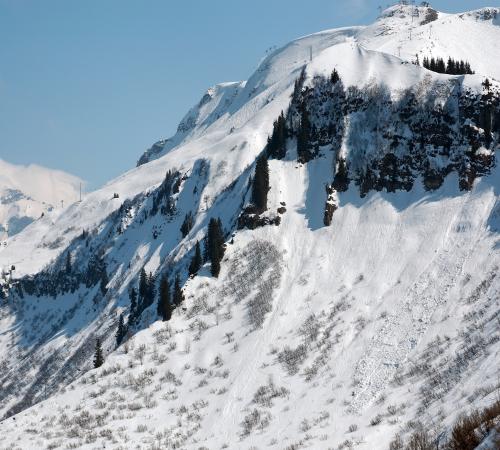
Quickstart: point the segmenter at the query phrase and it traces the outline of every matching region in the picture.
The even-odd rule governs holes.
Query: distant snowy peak
[[[377,21],[384,21],[387,19],[396,19],[405,20],[409,19],[413,23],[422,25],[437,20],[442,13],[440,13],[434,9],[429,5],[414,6],[410,5],[398,4],[390,7],[384,10],[379,17]]]
[[[42,215],[56,208],[60,209],[79,199],[80,179],[62,171],[48,169],[37,165],[24,166],[10,164],[0,159],[0,238],[3,239],[16,234]]]

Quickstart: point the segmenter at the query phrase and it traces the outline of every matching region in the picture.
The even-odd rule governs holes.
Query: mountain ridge
[[[497,393],[498,313],[500,286],[498,280],[500,215],[497,155],[500,133],[499,73],[495,60],[485,73],[483,67],[499,32],[493,12],[482,23],[440,13],[409,41],[407,8],[393,7],[372,26],[329,30],[297,39],[268,55],[247,82],[226,83],[212,89],[185,116],[176,136],[153,147],[140,164],[68,208],[54,221],[43,219],[13,238],[0,254],[0,264],[16,263],[16,279],[1,280],[3,303],[0,309],[2,378],[0,431],[11,449],[65,445],[90,449],[98,445],[146,448],[302,448],[387,448],[397,434],[404,440],[424,426],[433,438],[446,435],[459,413],[491,403]],[[157,296],[139,295],[140,312],[132,314],[130,289],[139,289],[143,272],[157,290],[163,277],[182,280],[185,299],[167,323],[157,321]],[[220,219],[226,244],[218,278],[213,277],[207,260],[194,278],[187,271],[197,242],[204,243],[211,220]],[[432,44],[437,56],[467,59],[475,75],[438,74],[412,63],[413,49]],[[256,158],[267,154],[270,186],[266,211],[255,211],[252,196]],[[458,49],[465,36],[451,46],[446,35],[451,26],[460,37],[464,30],[482,30],[478,39],[467,38],[467,48],[475,47],[482,56],[439,51]],[[107,360],[102,367],[91,371],[95,338],[100,336]],[[115,332],[120,314],[128,321],[130,335],[116,348]],[[408,48],[399,56],[394,55],[404,37]],[[382,24],[391,34],[377,34]],[[486,17],[488,9],[469,17]]]

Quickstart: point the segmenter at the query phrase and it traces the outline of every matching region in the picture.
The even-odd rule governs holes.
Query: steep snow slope
[[[270,161],[271,188],[266,216],[275,218],[278,206],[286,205],[280,225],[236,232],[237,219],[249,199],[248,187],[256,157],[263,151],[277,116],[288,108],[294,86],[305,66],[305,87],[314,87],[319,74],[329,77],[335,67],[351,96],[382,91],[382,102],[374,104],[377,129],[384,118],[375,110],[390,103],[394,109],[410,90],[421,103],[454,112],[457,89],[483,95],[483,77],[498,77],[494,62],[479,74],[480,57],[462,54],[478,73],[473,76],[438,75],[400,59],[393,52],[409,24],[389,10],[372,26],[329,30],[296,40],[266,57],[247,82],[217,85],[186,115],[176,136],[141,159],[143,163],[72,206],[55,218],[44,217],[16,236],[0,254],[0,265],[16,263],[18,282],[10,284],[0,314],[1,387],[0,411],[8,417],[0,425],[7,446],[33,449],[51,446],[169,448],[248,448],[254,446],[330,448],[349,440],[365,448],[386,448],[395,432],[409,433],[414,419],[447,427],[465,407],[488,403],[498,388],[498,234],[499,230],[498,171],[471,181],[471,191],[459,191],[456,172],[449,174],[439,190],[425,191],[419,178],[409,192],[370,192],[362,199],[356,185],[334,195],[337,209],[328,228],[322,225],[326,186],[331,184],[336,157],[343,155],[360,167],[383,150],[355,131],[363,129],[361,111],[346,112],[341,125],[346,131],[340,141],[318,146],[318,155],[306,164],[298,163],[295,138],[288,139],[285,159]],[[203,239],[209,218],[220,217],[228,234],[228,244],[219,279],[210,278],[207,265],[197,277],[186,280],[186,310],[177,309],[169,325],[157,323],[155,305],[146,308],[131,333],[146,328],[109,356],[106,366],[77,380],[82,370],[90,369],[95,336],[103,336],[106,353],[113,351],[117,314],[129,312],[128,292],[143,267],[157,277],[179,273],[184,281],[195,241]],[[494,40],[499,33],[495,18],[477,22],[480,31]],[[457,36],[485,54],[495,45],[457,32]],[[185,238],[178,231],[187,212],[194,214],[194,226]],[[488,148],[478,147],[478,159],[494,158],[499,133]],[[469,27],[484,13],[475,12],[462,15]],[[392,31],[394,42],[375,31],[383,27]],[[481,137],[485,134],[472,119],[469,126]],[[109,280],[102,286],[102,264]],[[438,39],[444,49],[447,38],[444,32]],[[445,155],[431,156],[442,163]]]
[[[0,240],[19,232],[30,223],[44,214],[56,209],[60,209],[66,204],[72,203],[78,200],[80,179],[64,172],[47,169],[36,165],[24,166],[16,166],[0,160]]]
[[[41,448],[66,445],[91,449],[103,444],[108,448],[226,448],[335,448],[343,443],[365,449],[386,448],[394,433],[408,431],[408,420],[438,421],[441,428],[471,405],[487,404],[494,397],[498,381],[498,314],[500,287],[498,280],[498,185],[482,180],[471,193],[459,195],[452,180],[432,195],[418,190],[404,194],[372,194],[361,203],[355,191],[346,193],[330,229],[309,230],[305,193],[312,177],[323,175],[320,162],[308,170],[290,161],[271,164],[272,198],[288,204],[281,226],[238,233],[225,258],[220,279],[212,279],[206,272],[186,284],[186,311],[177,310],[169,324],[157,322],[109,356],[105,365],[68,386],[63,393],[0,424],[6,448]],[[260,324],[260,308],[268,313]]]

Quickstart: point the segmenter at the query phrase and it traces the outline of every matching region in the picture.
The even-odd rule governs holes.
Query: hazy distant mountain
[[[15,235],[43,214],[65,207],[79,199],[80,179],[62,171],[52,170],[36,165],[22,166],[10,164],[0,159],[0,239]]]

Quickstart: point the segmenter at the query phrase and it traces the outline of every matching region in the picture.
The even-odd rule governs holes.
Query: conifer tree
[[[192,228],[194,223],[194,219],[192,214],[191,211],[186,214],[183,222],[180,229],[183,238],[186,237],[189,232]]]
[[[120,314],[118,324],[116,335],[116,343],[117,347],[120,345],[126,333],[126,330],[124,322],[123,314]]]
[[[334,69],[331,75],[331,82],[332,84],[336,84],[340,79],[340,77],[338,73],[335,68]],[[418,54],[417,57],[418,59]]]
[[[141,304],[147,296],[148,286],[148,277],[144,267],[143,267],[140,272],[139,281],[139,298]]]
[[[204,236],[203,241],[203,262],[205,262],[209,261],[210,257],[209,248],[209,242],[208,233]]]
[[[282,110],[280,115],[277,120],[273,124],[273,131],[272,136],[268,138],[267,147],[267,153],[270,158],[282,159],[286,154],[286,140],[288,132],[287,130],[286,119]]]
[[[218,219],[212,218],[209,223],[207,236],[208,235],[207,243],[208,251],[208,256],[211,262],[211,272],[213,276],[217,277],[220,271],[220,262],[224,254],[224,235],[220,218]]]
[[[221,268],[220,259],[217,258],[211,261],[211,272],[212,276],[217,277],[218,277]]]
[[[68,251],[66,255],[65,270],[66,275],[69,275],[71,272],[71,255],[69,251]]]
[[[104,266],[102,271],[101,273],[100,284],[100,288],[103,295],[105,295],[107,292],[107,286],[109,282],[109,279],[107,273],[106,267]]]
[[[137,314],[137,292],[134,287],[130,290],[129,299],[130,297],[130,313],[128,317],[128,326],[134,325]]]
[[[303,86],[306,78],[306,67],[305,65],[302,69],[300,74],[297,80],[295,81],[294,86],[294,90],[292,96],[292,104],[297,104],[298,101],[301,95]]]
[[[169,282],[167,276],[163,276],[160,283],[160,288],[158,304],[158,314],[162,319],[164,321],[169,321],[171,318],[173,307],[170,301],[170,287]]]
[[[147,307],[153,304],[156,293],[155,290],[155,279],[152,273],[151,271],[147,279],[147,291],[146,298],[145,307]]]
[[[200,246],[199,242],[198,240],[195,246],[195,253],[192,260],[191,261],[189,267],[189,273],[190,275],[194,275],[198,272],[202,265],[202,258]]]
[[[94,356],[94,368],[97,368],[103,365],[104,361],[103,353],[102,351],[101,342],[99,338],[96,339],[96,340]]]
[[[349,177],[349,173],[346,161],[342,156],[337,159],[337,167],[333,183],[333,187],[340,192],[345,192],[348,188],[350,180]]]
[[[252,202],[255,206],[258,213],[264,212],[267,208],[267,197],[269,189],[269,171],[267,159],[263,153],[257,160],[255,171],[255,175],[253,180],[252,189]]]
[[[177,274],[175,278],[174,286],[173,299],[173,303],[177,306],[179,306],[184,300],[184,294],[181,287],[179,274]]]

